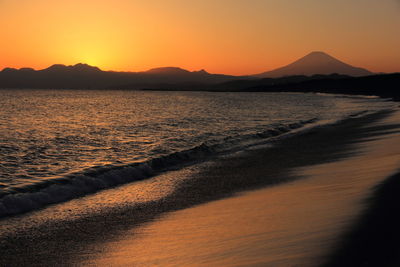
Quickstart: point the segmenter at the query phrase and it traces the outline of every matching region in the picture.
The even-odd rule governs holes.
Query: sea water
[[[51,203],[60,202],[121,184],[151,177],[172,167],[199,162],[220,154],[243,149],[300,129],[334,122],[349,117],[391,108],[391,103],[378,98],[352,97],[315,94],[277,93],[223,93],[201,92],[163,92],[104,90],[0,90],[0,217],[33,210]]]

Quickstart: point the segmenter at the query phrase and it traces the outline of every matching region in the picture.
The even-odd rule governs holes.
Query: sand
[[[82,263],[85,265],[106,266],[118,265],[129,266],[320,266],[329,261],[331,253],[342,240],[344,229],[350,229],[368,203],[365,201],[376,185],[395,172],[400,167],[400,137],[397,132],[390,133],[375,140],[370,138],[360,141],[354,148],[356,155],[331,162],[293,169],[292,173],[304,179],[241,194],[237,196],[174,212],[150,224],[128,231],[118,239],[103,245],[105,251]],[[339,266],[359,266],[347,265],[342,261]]]
[[[325,263],[366,206],[365,201],[372,192],[372,188],[397,171],[400,161],[399,113],[385,112],[345,121],[337,125],[316,130],[278,142],[273,148],[262,148],[226,157],[193,167],[165,174],[162,179],[178,183],[175,189],[157,198],[141,202],[133,201],[123,206],[101,210],[85,216],[50,221],[30,227],[0,235],[0,247],[2,254],[0,265],[9,266],[33,265],[44,266],[62,265],[127,266],[147,266],[151,265],[166,266],[316,266]],[[128,185],[103,193],[120,195],[136,185]],[[27,219],[19,215],[18,223]],[[184,176],[183,181],[175,178]],[[54,205],[58,207],[66,204]]]

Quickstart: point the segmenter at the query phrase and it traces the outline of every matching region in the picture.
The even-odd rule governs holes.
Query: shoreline
[[[389,111],[365,116],[361,118],[349,119],[337,124],[314,130],[307,133],[280,141],[272,148],[252,150],[235,156],[218,159],[214,164],[208,164],[189,179],[178,186],[176,190],[162,199],[122,208],[76,220],[60,222],[18,233],[14,236],[0,236],[0,247],[4,254],[0,260],[0,264],[11,266],[35,264],[39,266],[56,264],[69,265],[76,262],[76,253],[90,244],[100,243],[110,239],[137,225],[152,221],[167,212],[184,209],[215,200],[232,196],[236,193],[275,185],[302,178],[290,171],[296,168],[329,162],[350,156],[358,152],[354,150],[355,144],[365,138],[377,138],[389,131],[398,129],[398,125],[369,126],[391,115]],[[214,179],[217,177],[225,177],[225,179]]]
[[[35,183],[22,186],[9,187],[0,194],[0,219],[39,210],[53,204],[64,203],[79,198],[92,195],[96,193],[130,183],[153,178],[161,175],[172,170],[181,169],[204,162],[211,161],[216,158],[252,147],[268,144],[294,134],[302,133],[302,131],[306,131],[311,127],[324,127],[315,119],[309,119],[290,124],[284,124],[254,133],[250,137],[245,135],[239,137],[228,146],[224,147],[225,143],[208,144],[204,143],[189,148],[163,155],[139,162],[111,166],[95,167],[80,171],[70,173],[65,176],[59,176],[55,178],[42,180]],[[349,114],[349,117],[357,116],[361,113]],[[64,194],[60,194],[61,190]]]

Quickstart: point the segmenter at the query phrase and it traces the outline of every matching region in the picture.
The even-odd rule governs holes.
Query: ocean
[[[150,91],[86,90],[0,90],[0,217],[22,213],[38,209],[50,204],[62,202],[122,184],[150,178],[166,171],[208,160],[221,155],[244,150],[261,145],[270,145],[274,140],[312,128],[394,107],[393,103],[377,98],[338,96],[319,94],[273,93],[154,92]]]

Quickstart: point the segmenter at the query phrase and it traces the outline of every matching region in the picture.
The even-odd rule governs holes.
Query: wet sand
[[[126,205],[99,210],[90,214],[51,221],[4,234],[0,233],[0,246],[2,253],[0,265],[7,266],[101,265],[106,266],[133,265],[188,266],[314,266],[323,263],[364,208],[363,201],[370,195],[371,189],[399,168],[400,155],[399,114],[383,113],[345,121],[337,125],[314,130],[308,133],[279,141],[273,148],[253,150],[163,175],[162,179],[172,181],[174,189],[158,198],[145,201],[128,201]],[[129,190],[134,184],[102,193],[118,195],[129,199]],[[30,215],[16,218],[20,223],[29,220]],[[37,213],[46,213],[46,209]],[[0,222],[7,224],[7,219]],[[54,205],[60,207],[67,204]]]
[[[331,252],[341,245],[342,239],[348,239],[343,233],[352,228],[362,210],[368,206],[366,200],[376,184],[381,182],[400,167],[400,137],[397,132],[380,137],[380,139],[370,138],[360,141],[354,148],[357,154],[333,162],[292,169],[295,175],[303,177],[302,179],[263,189],[245,193],[240,195],[172,213],[151,224],[129,230],[120,238],[104,244],[103,252],[88,260],[83,261],[83,265],[104,266],[120,265],[125,266],[320,266],[330,260]],[[351,261],[342,259],[336,266],[360,266]],[[364,237],[373,234],[372,227],[364,233]],[[348,249],[347,258],[352,259],[352,251]],[[379,266],[386,266],[383,256]],[[332,255],[332,263],[336,261],[336,255]],[[362,245],[358,243],[356,247],[361,251]],[[376,251],[362,251],[370,254]],[[364,254],[364,258],[368,258],[368,254]],[[375,248],[382,247],[382,243]]]

